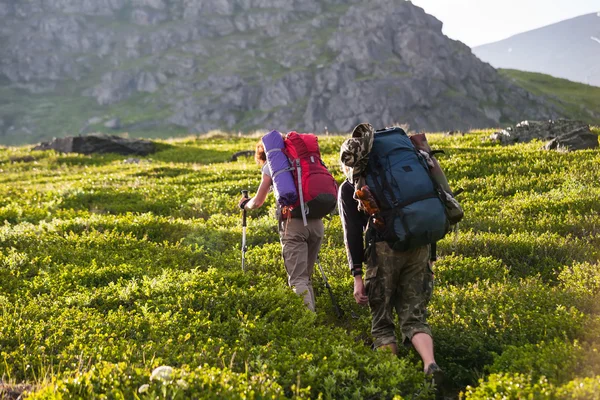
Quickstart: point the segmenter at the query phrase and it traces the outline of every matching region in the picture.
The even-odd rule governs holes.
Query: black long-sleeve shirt
[[[354,193],[354,186],[347,180],[339,187],[338,198],[338,207],[343,230],[348,262],[353,276],[362,275],[362,266],[364,259],[364,244],[363,233],[367,226],[368,220],[368,216],[358,210],[358,201],[353,197]]]
[[[352,275],[362,275],[362,265],[364,261],[364,240],[363,235],[368,223],[368,217],[365,213],[358,211],[358,202],[354,197],[354,186],[347,180],[339,187],[338,198],[338,205],[339,213],[341,218],[348,261]],[[430,260],[436,261],[436,243],[432,243],[430,249]]]

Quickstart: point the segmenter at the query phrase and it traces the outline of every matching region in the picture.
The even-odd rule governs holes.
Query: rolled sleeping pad
[[[433,167],[430,172],[431,172],[432,177],[439,186],[445,191],[453,195],[454,195],[453,191],[451,190],[447,179],[439,163],[435,157],[432,153],[432,150],[428,143],[427,139],[424,133],[415,134],[411,136],[410,135],[410,139],[417,150],[422,150],[429,154],[431,159],[433,163]]]
[[[298,202],[298,193],[288,158],[283,151],[284,147],[284,141],[280,132],[274,130],[263,136],[262,141],[266,154],[268,166],[271,172],[271,176],[273,181],[273,188],[278,203],[282,206],[291,206]]]

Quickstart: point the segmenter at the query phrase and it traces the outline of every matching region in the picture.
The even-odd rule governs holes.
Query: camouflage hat
[[[348,167],[347,177],[350,181],[356,184],[359,179],[363,176],[368,164],[369,154],[372,148],[374,135],[374,129],[369,123],[361,123],[355,127],[352,133],[352,138],[348,139],[341,145],[340,158],[341,163]]]

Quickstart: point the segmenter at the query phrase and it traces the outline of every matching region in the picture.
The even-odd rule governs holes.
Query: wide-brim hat
[[[346,140],[342,145],[340,152],[340,162],[347,167],[346,175],[349,180],[356,184],[359,179],[363,176],[368,164],[369,154],[372,148],[375,129],[368,123],[360,123],[352,131],[352,137]]]

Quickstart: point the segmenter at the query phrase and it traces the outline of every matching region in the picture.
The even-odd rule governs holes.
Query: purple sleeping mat
[[[284,141],[280,132],[275,130],[263,136],[262,140],[266,153],[267,159],[267,163],[271,172],[273,183],[274,193],[279,204],[283,206],[291,206],[298,202],[298,194],[293,175],[290,170],[290,164],[287,156],[283,153],[284,145]]]

